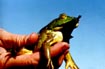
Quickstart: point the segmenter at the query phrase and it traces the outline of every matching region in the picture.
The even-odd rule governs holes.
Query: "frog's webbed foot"
[[[79,69],[79,67],[74,63],[70,61],[67,61],[66,64],[65,69],[69,69],[69,67],[72,69]]]
[[[66,64],[65,69],[69,69],[70,66],[70,69],[79,69],[75,62],[74,61],[70,53],[68,52],[65,56],[65,60]]]

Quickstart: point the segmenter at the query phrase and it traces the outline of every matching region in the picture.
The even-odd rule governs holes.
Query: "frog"
[[[58,18],[57,18],[53,20],[44,27],[38,32],[39,36],[38,42],[35,44],[34,48],[34,52],[38,51],[42,52],[40,53],[41,57],[41,61],[40,59],[41,66],[39,63],[39,66],[34,69],[44,69],[42,68],[47,69],[59,69],[55,67],[57,66],[54,66],[54,65],[53,61],[54,62],[51,57],[50,54],[50,47],[54,45],[55,43],[65,41],[63,42],[67,42],[69,44],[71,43],[69,43],[70,41],[69,40],[74,37],[71,35],[74,29],[78,27],[79,23],[79,19],[81,18],[81,15],[77,16],[79,17],[68,16],[67,14],[63,13],[61,13]],[[65,69],[70,69],[68,68],[75,69],[79,69],[79,68],[73,59],[70,52],[70,51],[66,53],[68,54],[65,54],[65,59],[64,57],[65,65]],[[31,54],[32,52],[32,50],[28,50],[24,48],[20,50],[21,51],[17,53],[19,54],[23,54],[23,53],[27,54]]]
[[[35,50],[37,51],[37,50],[41,49],[41,52],[44,54],[41,54],[45,56],[41,56],[45,58],[47,63],[46,64],[46,68],[44,69],[56,69],[56,67],[54,67],[53,62],[50,55],[50,47],[54,45],[52,44],[56,44],[55,43],[63,41],[69,43],[69,39],[70,39],[74,36],[71,36],[72,31],[76,28],[77,28],[79,24],[79,20],[81,17],[81,15],[80,15],[77,17],[66,16],[68,15],[64,13],[60,14],[58,18],[54,19],[54,20],[44,27],[39,31],[40,35],[39,36],[39,40],[37,44],[37,46],[35,46]],[[69,67],[72,69],[79,69],[79,68],[74,61],[69,51],[65,56],[65,59],[64,59],[66,63],[65,68],[65,69],[69,69]]]

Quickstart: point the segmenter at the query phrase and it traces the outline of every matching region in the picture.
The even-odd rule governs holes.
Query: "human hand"
[[[14,48],[14,49],[21,48],[25,46],[30,46],[34,44],[36,41],[37,43],[38,37],[39,36],[35,33],[33,33],[29,35],[18,35],[10,33],[4,30],[0,29],[0,69],[2,69],[12,67],[16,67],[14,66],[19,67],[17,66],[21,67],[25,66],[25,67],[30,65],[37,66],[38,66],[38,64],[40,60],[40,52],[36,52],[31,54],[26,54],[20,55],[13,57],[12,57],[10,52],[7,51],[7,49]],[[52,58],[56,58],[58,59],[57,62],[58,66],[60,66],[64,58],[64,55],[67,51],[69,47],[67,43],[63,42],[60,42],[51,47],[51,56]]]

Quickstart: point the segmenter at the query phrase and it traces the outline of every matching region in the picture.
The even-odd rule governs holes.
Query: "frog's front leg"
[[[65,60],[66,64],[65,69],[69,69],[69,67],[72,69],[79,69],[77,65],[75,63],[70,53],[68,52],[65,56]]]

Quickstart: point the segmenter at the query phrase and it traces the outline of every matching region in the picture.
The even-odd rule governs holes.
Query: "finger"
[[[58,59],[58,66],[62,66],[61,65],[63,61],[65,56],[64,55],[63,53]]]
[[[11,56],[9,52],[7,52],[5,48],[1,47],[0,48],[0,69],[4,69],[4,66],[9,57]]]
[[[0,47],[0,55],[7,52],[3,47]]]
[[[37,42],[38,38],[38,34],[34,33],[32,33],[31,35],[30,33],[29,39],[28,37],[27,43],[31,44],[35,44],[33,43]]]
[[[51,56],[54,57],[56,57],[59,53],[59,55],[63,53],[67,50],[69,49],[69,47],[68,43],[64,42],[60,42],[51,47]]]
[[[40,58],[39,56],[39,52],[37,52],[33,54],[27,54],[21,55],[14,57],[7,56],[11,58],[8,59],[8,61],[4,61],[5,63],[5,68],[4,69],[15,67],[26,67],[30,65],[32,65],[37,66]],[[6,57],[3,59],[6,59],[7,55]]]
[[[30,45],[34,44],[37,40],[38,39],[38,35],[35,33],[33,33],[29,35],[19,35],[10,33],[4,30],[0,30],[0,37],[1,43],[0,41],[0,46],[2,46],[6,48],[13,48],[13,46],[18,47],[25,46],[26,45]],[[9,46],[8,47],[8,45],[9,45]]]
[[[52,59],[55,69],[58,69],[61,65],[64,59],[64,54],[61,55]]]
[[[38,35],[36,33],[33,33],[29,35],[17,35],[16,38],[14,38],[15,40],[14,41],[16,42],[17,45],[21,47],[21,46],[33,45],[38,40]],[[15,35],[13,37],[14,37]],[[16,40],[16,41],[15,40]]]

